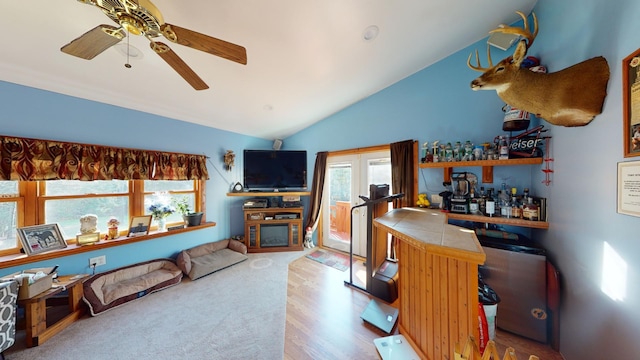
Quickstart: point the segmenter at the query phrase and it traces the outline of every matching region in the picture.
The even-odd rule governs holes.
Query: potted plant
[[[183,198],[176,202],[176,207],[178,211],[182,214],[184,221],[187,227],[196,226],[200,225],[203,214],[202,212],[192,212],[190,208],[189,202],[187,197],[183,197]]]

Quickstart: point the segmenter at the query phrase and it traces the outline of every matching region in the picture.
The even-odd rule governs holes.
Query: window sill
[[[101,240],[100,242],[90,245],[80,246],[72,244],[63,249],[55,250],[29,256],[25,254],[20,254],[8,255],[0,257],[0,269],[8,268],[27,264],[62,257],[103,249],[130,244],[136,242],[145,241],[192,231],[200,230],[206,228],[213,227],[217,224],[214,222],[207,222],[197,226],[189,227],[181,229],[163,232],[150,232],[149,235],[130,237],[122,236],[116,239],[110,240]]]

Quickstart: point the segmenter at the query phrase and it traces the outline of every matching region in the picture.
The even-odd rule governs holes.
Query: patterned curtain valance
[[[0,136],[0,180],[20,180],[24,181],[45,180],[81,180],[86,181],[103,180],[209,180],[206,164],[206,156],[145,150],[131,149],[34,139]]]

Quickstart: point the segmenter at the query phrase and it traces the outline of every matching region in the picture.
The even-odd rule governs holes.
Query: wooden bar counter
[[[485,260],[485,255],[473,231],[448,224],[446,215],[438,210],[415,208],[403,208],[393,210],[374,220],[374,226],[380,231],[385,231],[396,237],[396,250],[399,268],[398,290],[399,300],[399,332],[405,336],[423,359],[454,359],[453,349],[456,342],[463,345],[471,334],[478,340],[478,265],[483,264]]]

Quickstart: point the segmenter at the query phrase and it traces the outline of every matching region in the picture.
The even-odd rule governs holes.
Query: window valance
[[[209,180],[205,155],[196,155],[92,145],[45,140],[0,136],[0,180],[20,180],[24,181],[47,180],[81,180],[86,181],[103,180]]]

